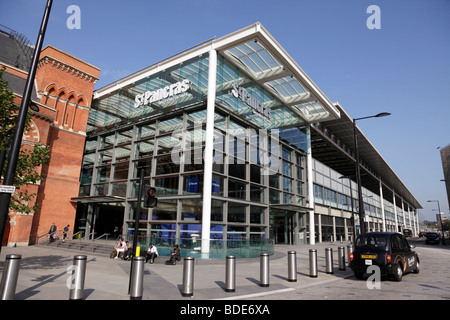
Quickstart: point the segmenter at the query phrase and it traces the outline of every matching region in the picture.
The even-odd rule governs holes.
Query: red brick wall
[[[36,236],[46,234],[54,221],[59,231],[69,224],[73,229],[77,205],[69,200],[73,197],[78,196],[79,178],[85,138],[86,125],[94,87],[99,75],[99,69],[54,47],[48,46],[42,50],[35,80],[38,92],[40,96],[39,112],[35,113],[33,119],[39,135],[39,142],[50,147],[51,160],[49,164],[40,168],[45,177],[39,185],[28,186],[29,190],[38,193],[36,200],[41,209],[33,215],[12,214],[10,218],[8,244],[26,245],[30,242],[34,243]],[[29,147],[34,141],[30,137],[30,141],[24,143],[23,147]],[[16,103],[20,105],[20,98],[16,97]],[[17,71],[10,68],[12,73]]]

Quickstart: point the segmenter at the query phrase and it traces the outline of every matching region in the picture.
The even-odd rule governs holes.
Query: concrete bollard
[[[326,263],[326,273],[328,274],[332,274],[334,273],[333,268],[333,252],[332,248],[327,248],[325,249]]]
[[[225,285],[225,291],[228,292],[235,292],[236,272],[236,257],[233,255],[227,255],[226,258],[226,264]]]
[[[135,256],[137,257],[133,257],[133,262],[131,278],[130,295],[130,300],[142,300],[143,293],[143,289],[144,273],[145,258],[140,256]]]
[[[269,254],[267,253],[261,253],[260,256],[260,286],[263,287],[269,287],[269,267],[270,269],[269,262]]]
[[[317,250],[315,249],[310,249],[309,252],[309,261],[310,277],[316,278],[318,276],[317,271]]]
[[[21,258],[23,256],[16,254],[6,255],[6,258],[2,277],[0,289],[0,300],[14,300],[19,271]]]
[[[183,270],[183,275],[182,292],[182,296],[186,297],[190,297],[193,296],[194,284],[194,257],[188,256],[189,257],[184,257]]]
[[[73,258],[73,266],[72,272],[74,272],[72,276],[68,282],[70,291],[69,294],[69,300],[82,300],[84,296],[84,287],[86,270],[87,256],[85,255],[78,255]]]
[[[296,255],[296,251],[288,251],[288,281],[291,282],[297,282],[297,266]]]
[[[338,248],[338,256],[339,266],[339,270],[345,271],[346,270],[345,263],[345,253],[343,245]]]

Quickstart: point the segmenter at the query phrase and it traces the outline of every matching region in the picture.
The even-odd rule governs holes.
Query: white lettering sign
[[[152,103],[178,95],[187,91],[190,89],[189,85],[190,81],[186,79],[169,85],[154,91],[147,91],[142,94],[135,95],[135,102],[134,107],[137,108],[143,105],[147,105],[150,103]]]
[[[235,81],[232,85],[233,89],[232,90],[232,94],[243,102],[245,103],[258,113],[264,116],[270,120],[271,120],[271,109],[263,104],[263,103],[259,101],[253,96],[249,94],[247,90],[243,87],[240,87]]]
[[[11,193],[11,194],[15,193],[16,186],[15,188],[15,186],[5,185],[0,185],[0,193]]]

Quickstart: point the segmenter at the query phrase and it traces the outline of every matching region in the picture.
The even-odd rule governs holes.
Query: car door
[[[391,238],[391,253],[392,263],[399,263],[399,261],[403,264],[404,262],[403,257],[403,253],[402,248],[401,241],[398,235],[397,234],[393,234]]]
[[[411,248],[405,236],[400,236],[401,242],[401,247],[404,254],[405,263],[404,272],[409,272],[414,270],[415,269],[416,261],[415,255],[413,250],[411,250]]]

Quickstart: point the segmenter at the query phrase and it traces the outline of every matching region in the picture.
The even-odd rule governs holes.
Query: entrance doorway
[[[270,209],[270,238],[273,239],[275,244],[294,244],[295,230],[295,212],[283,210]]]
[[[75,224],[75,231],[83,231],[81,237],[85,237],[89,234],[89,239],[96,238],[108,233],[108,239],[116,239],[122,232],[122,228],[124,221],[124,211],[125,207],[123,202],[103,203],[81,203],[79,202],[77,206],[77,214]]]
[[[97,204],[97,210],[95,210],[96,214],[95,221],[93,226],[95,234],[95,238],[99,237],[108,232],[108,239],[112,238],[116,239],[121,233],[124,217],[124,206],[118,205],[118,203],[114,203],[113,205],[105,204]]]

